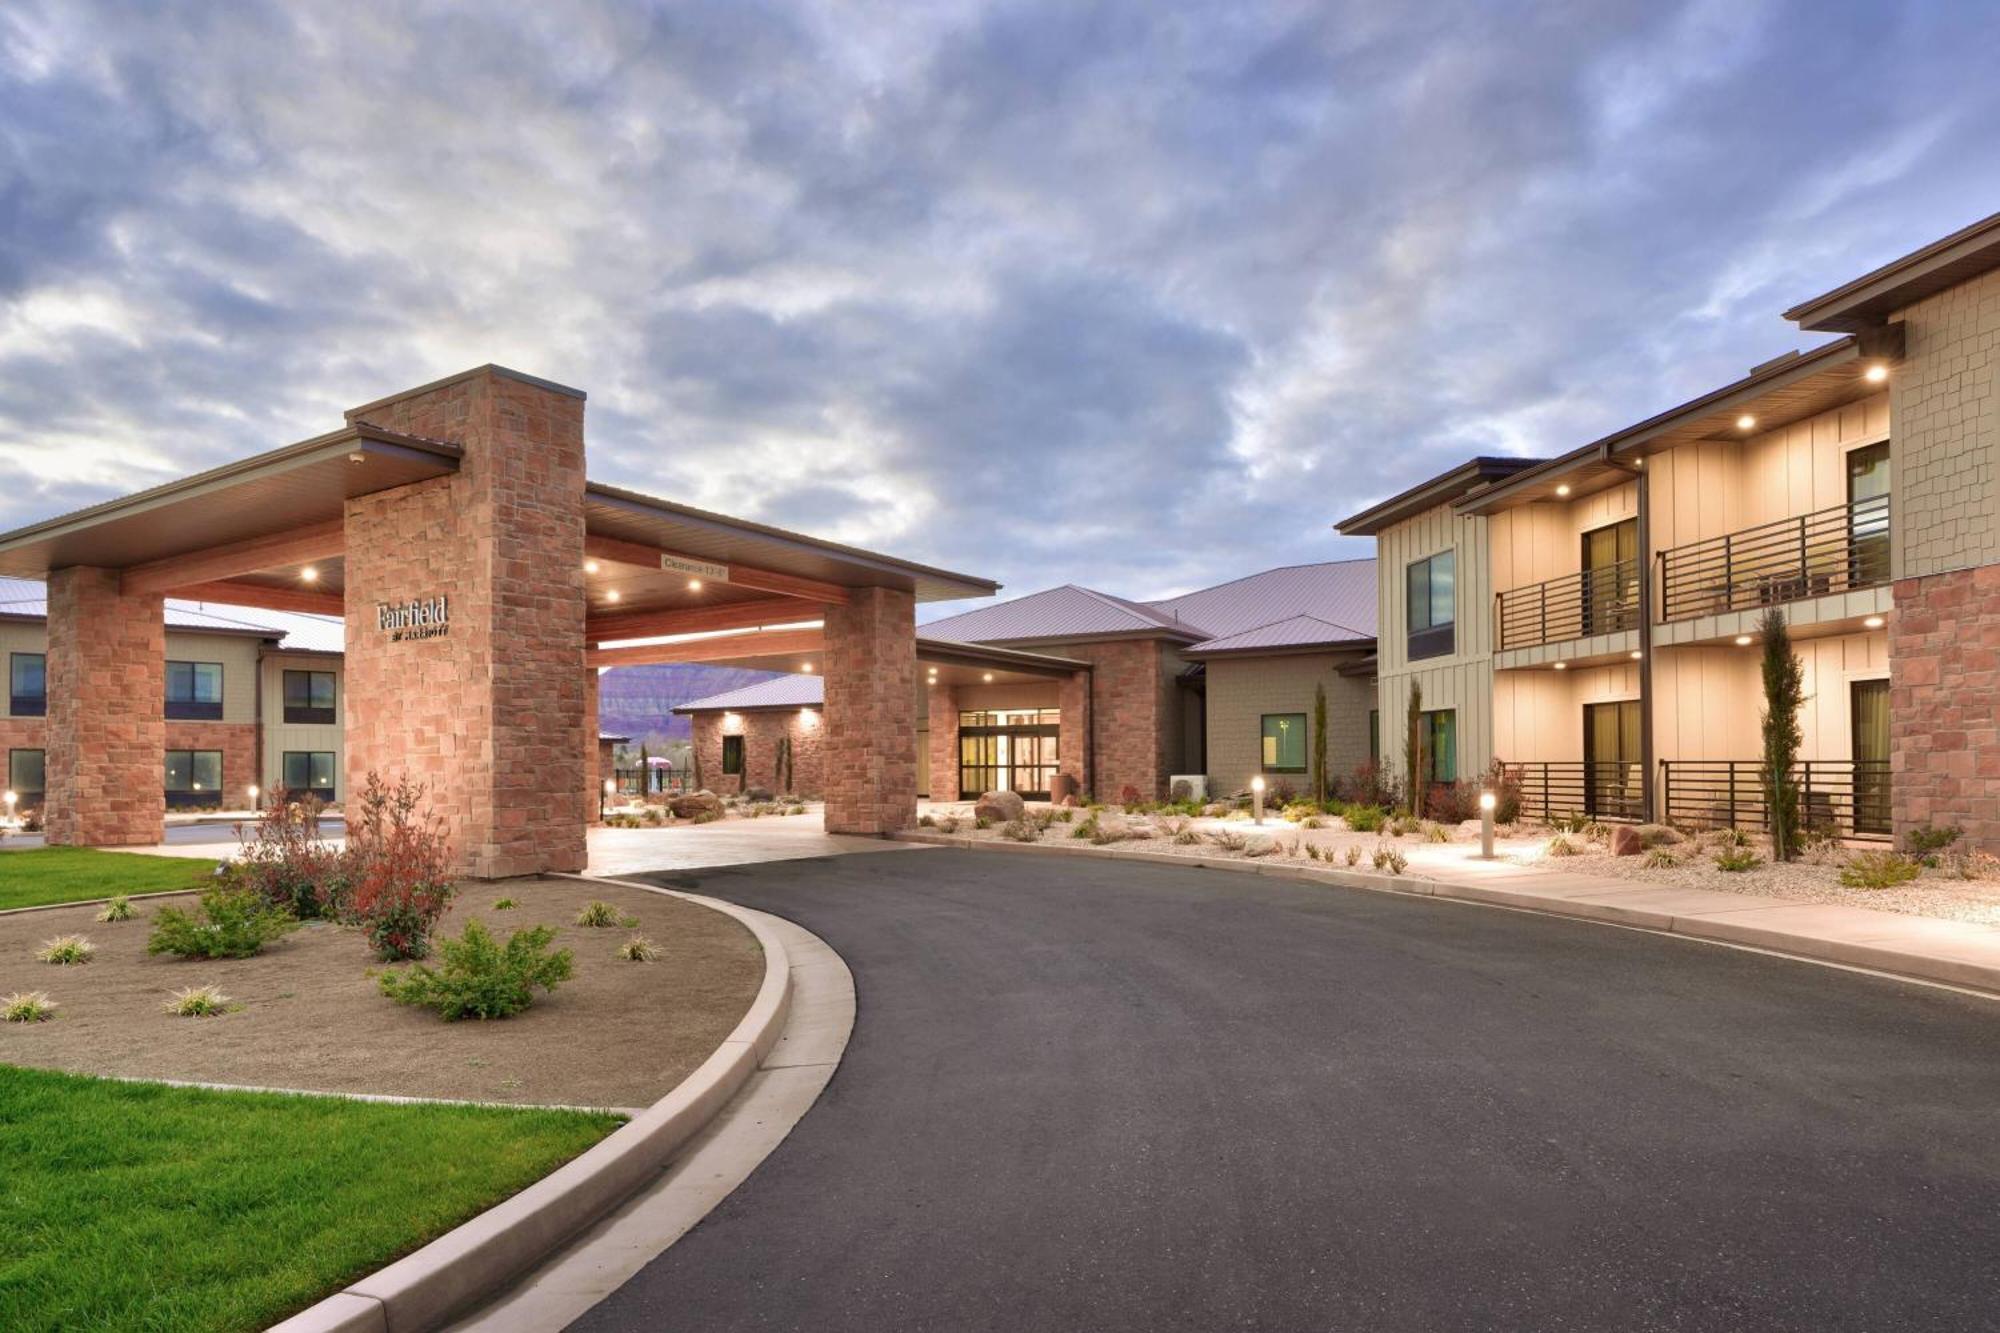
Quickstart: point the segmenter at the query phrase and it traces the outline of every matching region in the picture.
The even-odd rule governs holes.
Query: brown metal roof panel
[[[1364,638],[1376,633],[1378,602],[1376,561],[1370,558],[1279,567],[1147,605],[1202,630],[1209,638],[1233,635],[1297,615],[1350,627]]]
[[[1853,332],[1885,322],[1891,314],[1937,292],[2000,268],[2000,213],[1996,213],[1786,311],[1783,317],[1813,331]]]

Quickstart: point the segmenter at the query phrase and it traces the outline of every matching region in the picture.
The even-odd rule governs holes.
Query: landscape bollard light
[[[15,810],[18,800],[17,792],[8,789],[4,794],[4,801],[6,808],[6,816],[9,823],[13,822],[15,817]]]
[[[1262,776],[1254,777],[1251,784],[1253,805],[1253,819],[1255,824],[1261,826],[1263,818],[1263,803],[1265,787],[1265,782]]]
[[[605,779],[603,783],[603,794],[600,800],[600,819],[604,816],[608,804],[615,794],[616,786],[616,779]]]
[[[253,811],[259,809],[259,799],[260,789],[255,783],[248,786],[247,791],[250,807]]]
[[[1495,860],[1495,820],[1496,796],[1491,790],[1480,792],[1479,802],[1481,825],[1481,860]]]

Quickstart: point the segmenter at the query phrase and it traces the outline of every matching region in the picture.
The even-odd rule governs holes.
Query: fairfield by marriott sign
[[[388,634],[391,641],[414,640],[441,637],[449,632],[448,601],[443,594],[433,598],[415,599],[401,603],[378,603],[378,628]]]

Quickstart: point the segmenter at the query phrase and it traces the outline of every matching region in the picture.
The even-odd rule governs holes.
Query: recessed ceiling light
[[[1863,622],[1865,627],[1871,629],[1875,629],[1883,627],[1885,621],[1882,616],[1877,615],[1867,617]]]
[[[1571,492],[1570,484],[1564,483],[1558,485],[1556,489],[1556,494],[1560,497],[1567,497]]]
[[[1888,377],[1888,369],[1886,365],[1877,363],[1868,367],[1864,374],[1864,379],[1870,383],[1883,383]]]
[[[1746,634],[1742,634],[1735,637],[1734,643],[1738,646],[1749,646],[1752,642],[1752,637]]]
[[[308,565],[301,569],[300,576],[301,580],[308,583],[316,582],[320,576],[316,566]]]
[[[1641,651],[1637,650],[1633,650],[1630,654],[1631,659],[1636,660],[1642,659],[1643,655]]]
[[[687,587],[689,591],[698,592],[702,590],[702,583],[700,579],[696,578],[692,578],[688,580]]]
[[[1567,663],[1559,661],[1553,664],[1553,669],[1559,671],[1567,670]]]
[[[1758,419],[1753,415],[1745,413],[1736,418],[1736,427],[1742,431],[1749,431],[1755,428]]]
[[[600,568],[599,562],[591,558],[584,563],[584,571],[588,574],[595,574],[599,572]]]
[[[813,663],[807,662],[801,665],[802,672],[810,674],[814,671]]]
[[[618,603],[621,599],[621,593],[616,589],[607,590],[606,596],[606,600],[611,603]]]
[[[982,681],[986,683],[991,683],[994,678],[992,673],[989,672],[982,675]]]

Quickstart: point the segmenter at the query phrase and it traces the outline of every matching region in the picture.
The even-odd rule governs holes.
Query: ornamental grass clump
[[[1032,843],[1039,840],[1043,826],[1026,817],[1007,821],[1000,827],[1002,836],[1011,840],[1024,843]]]
[[[630,937],[619,946],[618,955],[623,960],[635,962],[654,962],[659,956],[659,948],[645,936],[636,934]]]
[[[441,815],[421,808],[425,788],[404,777],[391,789],[371,770],[359,804],[359,819],[352,823],[341,869],[347,916],[361,927],[372,949],[385,961],[420,959],[429,955],[431,935],[458,891],[450,872],[451,854]]]
[[[1888,850],[1872,850],[1855,854],[1841,869],[1838,876],[1841,883],[1849,887],[1869,889],[1886,889],[1915,880],[1921,872],[1920,863],[1910,857]]]
[[[298,920],[288,912],[273,906],[259,893],[224,882],[203,890],[197,911],[168,906],[160,910],[148,942],[148,954],[169,954],[192,958],[241,958],[256,955],[267,944],[299,926]]]
[[[80,965],[91,961],[96,947],[82,935],[62,935],[46,941],[35,957],[43,963],[60,966]]]
[[[519,905],[517,901],[510,897],[502,897],[493,903],[492,910],[499,911],[515,910]]]
[[[1358,866],[1361,858],[1361,849],[1359,844],[1349,844],[1345,850],[1343,859],[1346,865],[1351,868]]]
[[[96,916],[96,920],[103,923],[112,923],[131,920],[140,914],[131,905],[127,895],[114,895]]]
[[[536,987],[549,993],[573,974],[573,954],[567,949],[548,951],[556,931],[541,925],[514,931],[502,946],[479,920],[471,920],[457,939],[445,938],[437,942],[441,963],[436,969],[420,961],[406,971],[385,971],[379,982],[382,993],[396,1003],[430,1008],[446,1020],[507,1018],[532,1006]]]
[[[1679,863],[1679,857],[1673,852],[1664,847],[1654,847],[1645,854],[1644,863],[1647,868],[1656,869],[1675,868]]]
[[[1248,844],[1247,835],[1229,830],[1217,830],[1207,835],[1210,841],[1216,846],[1226,851],[1235,852],[1242,852]]]
[[[1762,858],[1748,847],[1728,846],[1717,851],[1714,857],[1714,863],[1719,870],[1731,873],[1741,873],[1754,869],[1763,864]]]
[[[1451,832],[1445,825],[1435,822],[1425,821],[1420,830],[1423,841],[1434,844],[1448,843],[1451,839]]]
[[[1572,857],[1579,854],[1579,849],[1567,833],[1556,833],[1545,846],[1545,855],[1552,858],[1563,857]]]
[[[1378,843],[1372,855],[1372,864],[1376,870],[1387,870],[1389,874],[1401,875],[1408,866],[1407,857],[1397,848],[1385,842]]]
[[[173,992],[163,1007],[168,1014],[181,1017],[208,1017],[221,1015],[232,1007],[230,999],[214,984],[186,988]]]
[[[0,998],[0,1018],[9,1023],[31,1023],[47,1021],[54,1016],[54,1012],[59,1006],[46,991],[14,992]]]
[[[619,925],[623,922],[622,914],[610,904],[601,900],[593,900],[580,909],[574,920],[576,926],[592,928],[607,928]]]

